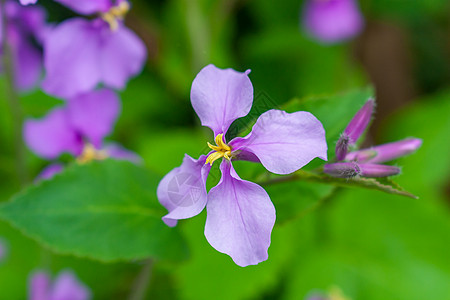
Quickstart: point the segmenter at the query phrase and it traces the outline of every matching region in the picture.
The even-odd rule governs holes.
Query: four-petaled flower
[[[91,299],[91,292],[84,284],[80,282],[72,271],[66,270],[59,273],[53,284],[47,272],[42,271],[38,271],[32,274],[29,281],[28,296],[28,300],[87,300]]]
[[[64,153],[69,153],[76,157],[78,161],[82,163],[95,159],[102,159],[110,157],[129,160],[136,163],[140,162],[139,156],[123,148],[117,144],[113,143],[104,144],[103,139],[111,133],[112,129],[120,111],[120,101],[116,94],[111,90],[103,89],[74,97],[68,101],[66,106],[55,108],[42,119],[38,120],[26,120],[24,127],[24,139],[29,148],[38,155],[49,160],[55,159]],[[52,164],[40,174],[39,178],[49,178],[62,169],[61,164]]]
[[[44,44],[44,61],[46,72],[46,77],[42,85],[43,89],[50,94],[62,98],[71,98],[80,93],[91,91],[101,84],[114,89],[123,89],[129,78],[139,73],[143,67],[146,57],[146,50],[145,46],[138,36],[124,25],[122,21],[130,6],[126,0],[56,0],[82,15],[98,14],[97,18],[90,20],[82,18],[74,18],[64,21],[51,30]]]
[[[408,138],[403,140],[348,153],[349,146],[354,146],[356,142],[361,136],[367,128],[373,113],[374,104],[374,100],[369,99],[363,107],[355,115],[342,134],[336,145],[336,158],[339,162],[324,165],[324,172],[334,177],[349,178],[357,176],[370,177],[385,177],[395,175],[400,173],[400,168],[393,166],[380,164],[407,155],[413,152],[421,146],[422,140],[415,138]]]
[[[238,266],[254,265],[267,259],[271,233],[275,220],[275,209],[266,191],[258,184],[241,179],[233,168],[232,161],[243,160],[259,162],[269,171],[278,174],[289,174],[299,169],[316,157],[327,160],[327,148],[323,126],[312,114],[305,112],[288,113],[278,110],[270,110],[262,114],[257,120],[251,132],[245,137],[237,137],[226,143],[225,134],[233,121],[248,114],[253,103],[253,86],[248,76],[249,71],[242,73],[229,69],[223,70],[208,64],[194,79],[191,90],[191,102],[203,125],[213,129],[216,145],[207,144],[212,150],[206,155],[201,155],[198,160],[186,155],[181,166],[174,169],[163,178],[158,187],[157,194],[160,202],[170,212],[162,218],[167,225],[175,226],[178,220],[192,217],[200,213],[206,205],[207,215],[205,227],[205,235],[209,243],[217,250],[229,255]],[[212,163],[222,158],[220,166],[222,176],[220,182],[207,193],[206,182]]]

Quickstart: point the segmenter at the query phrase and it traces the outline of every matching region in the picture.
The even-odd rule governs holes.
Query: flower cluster
[[[123,24],[123,20],[131,5],[125,0],[101,0],[77,1],[55,0],[81,15],[95,15],[91,18],[75,17],[53,26],[45,24],[45,12],[38,6],[30,6],[24,7],[9,0],[5,6],[7,18],[7,41],[11,45],[16,62],[14,68],[18,78],[17,85],[24,88],[30,88],[41,82],[42,64],[46,73],[41,85],[43,90],[49,94],[64,99],[67,105],[55,108],[40,120],[26,120],[24,127],[24,139],[29,148],[43,158],[52,160],[66,152],[72,154],[80,162],[111,157],[140,162],[140,157],[116,144],[104,144],[103,140],[111,131],[121,109],[120,101],[113,89],[124,89],[129,78],[140,72],[146,60],[146,50],[142,41]],[[41,173],[41,178],[48,178],[63,168],[61,164],[52,164]],[[38,40],[43,52],[35,46],[34,40]],[[35,3],[37,1],[20,1],[24,5]],[[104,87],[98,89],[99,84]]]
[[[334,177],[347,178],[351,178],[356,176],[369,177],[385,177],[395,175],[400,173],[400,169],[396,166],[384,165],[384,163],[409,154],[413,152],[421,146],[422,140],[415,138],[410,138],[395,142],[381,145],[348,153],[349,146],[354,146],[357,141],[367,128],[372,116],[374,107],[374,101],[370,98],[366,103],[357,113],[348,125],[337,142],[335,151],[338,162],[324,165],[324,172]]]
[[[202,125],[210,128],[214,134],[215,145],[207,143],[211,151],[206,155],[201,155],[197,160],[185,154],[182,165],[174,169],[165,176],[160,183],[157,190],[158,199],[169,212],[163,219],[168,226],[175,226],[178,220],[192,217],[200,213],[206,206],[207,216],[205,227],[205,235],[209,243],[217,250],[229,255],[238,266],[254,265],[267,259],[271,233],[275,220],[275,209],[266,191],[258,184],[241,179],[233,168],[233,161],[245,160],[260,163],[269,171],[278,174],[289,174],[299,169],[316,157],[327,160],[327,148],[323,126],[312,114],[305,112],[288,113],[278,110],[270,110],[262,114],[255,123],[251,133],[244,137],[237,137],[228,142],[224,139],[227,131],[233,121],[248,114],[253,103],[253,86],[248,76],[249,71],[242,73],[229,69],[223,70],[209,64],[199,72],[192,84],[191,93],[191,101],[194,109],[201,121]],[[221,181],[208,192],[206,188],[206,181],[212,164],[220,159]]]

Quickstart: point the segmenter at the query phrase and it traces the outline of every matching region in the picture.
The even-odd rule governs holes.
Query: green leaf
[[[176,230],[168,227],[160,220],[165,211],[156,199],[156,191],[158,178],[145,170],[128,162],[109,160],[101,162],[95,162],[85,165],[73,165],[50,181],[44,181],[36,186],[32,186],[14,197],[11,201],[0,206],[0,217],[19,229],[26,235],[36,240],[56,252],[64,253],[106,261],[111,261],[152,257],[160,259],[180,260],[186,256],[184,243]]]
[[[295,218],[301,217],[320,206],[334,191],[335,187],[331,185],[323,183],[302,181],[293,181],[289,182],[283,182],[272,185],[265,185],[263,186],[270,196],[276,208],[277,216],[277,225]]]

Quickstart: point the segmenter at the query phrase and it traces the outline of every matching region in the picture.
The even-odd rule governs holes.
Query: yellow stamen
[[[351,299],[345,296],[340,288],[336,286],[333,286],[330,290],[329,294],[329,298],[332,300],[351,300]]]
[[[119,20],[123,20],[125,16],[128,12],[130,9],[130,4],[126,1],[122,1],[121,3],[116,6],[111,7],[109,11],[106,12],[101,14],[101,18],[106,22],[109,24],[111,30],[114,31],[118,29],[119,24]]]
[[[232,150],[230,146],[226,144],[223,140],[223,134],[220,134],[215,137],[215,142],[217,146],[212,145],[208,141],[208,147],[215,151],[209,155],[206,160],[205,164],[209,163],[212,167],[212,165],[217,159],[224,157],[228,160],[231,160],[232,156],[231,150]]]
[[[77,158],[77,162],[80,164],[84,164],[91,161],[96,160],[103,160],[107,158],[108,156],[105,150],[97,150],[94,146],[90,144],[86,144],[83,149],[82,154]]]

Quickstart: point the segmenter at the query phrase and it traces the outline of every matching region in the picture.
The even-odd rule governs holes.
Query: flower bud
[[[371,149],[363,149],[365,150],[356,151],[348,153],[345,158],[346,162],[347,161],[366,162],[373,158],[377,155],[377,152]]]
[[[334,177],[343,178],[352,178],[359,175],[363,177],[385,177],[399,174],[400,170],[398,167],[378,164],[367,164],[369,163],[358,164],[354,162],[345,162],[341,163],[326,164],[324,167],[324,172]]]
[[[348,136],[350,144],[354,144],[358,140],[365,130],[370,122],[373,111],[374,105],[374,99],[369,99],[365,104],[356,114],[350,122],[346,128],[343,134],[344,135]]]
[[[342,134],[336,144],[335,152],[336,154],[336,159],[339,161],[344,160],[347,154],[349,143],[349,138],[346,134]]]
[[[377,164],[373,164],[365,163],[364,164],[360,164],[358,165],[360,169],[360,175],[364,177],[386,177],[396,175],[400,173],[400,168],[393,166]]]
[[[351,178],[356,176],[360,174],[361,172],[360,168],[359,168],[358,164],[357,164],[353,162],[346,162],[344,163],[336,163],[328,164],[324,165],[324,173],[328,174],[334,177],[343,178]]]
[[[385,162],[390,161],[397,158],[408,155],[416,150],[420,147],[422,143],[422,139],[412,138],[409,138],[402,140],[377,146],[370,149],[370,151],[376,152],[376,156],[365,161],[372,163],[381,163]],[[366,150],[358,151],[356,152],[361,152]],[[348,159],[349,155],[345,158]],[[351,154],[353,156],[356,154]]]

